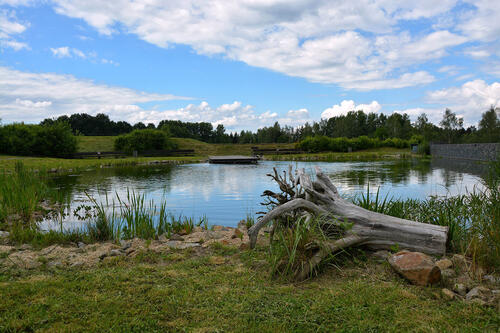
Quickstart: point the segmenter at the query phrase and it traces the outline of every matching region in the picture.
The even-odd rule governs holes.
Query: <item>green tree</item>
[[[443,119],[441,120],[440,125],[443,128],[446,141],[449,143],[455,142],[458,132],[463,129],[463,119],[456,116],[457,115],[447,108],[446,109],[443,115]]]
[[[486,142],[496,142],[500,141],[500,121],[496,112],[500,112],[500,109],[496,109],[491,105],[490,109],[482,114],[482,117],[479,123],[479,130],[478,134],[481,141]]]

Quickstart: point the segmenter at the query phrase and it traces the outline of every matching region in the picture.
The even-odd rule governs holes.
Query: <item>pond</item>
[[[486,167],[475,163],[440,160],[403,159],[386,161],[308,162],[262,161],[255,165],[217,165],[204,163],[176,165],[162,165],[108,168],[89,170],[77,174],[54,177],[50,184],[71,201],[63,221],[64,229],[80,228],[84,222],[78,219],[74,212],[78,206],[90,204],[89,196],[110,209],[119,205],[118,197],[126,200],[127,191],[145,195],[146,200],[151,200],[158,205],[165,201],[170,212],[176,216],[192,217],[196,220],[205,216],[210,224],[234,226],[249,215],[263,210],[261,193],[266,189],[277,190],[275,183],[267,175],[275,166],[279,170],[287,170],[289,164],[312,173],[315,166],[319,166],[332,180],[344,197],[352,197],[366,192],[368,184],[371,193],[376,193],[379,188],[382,197],[426,199],[430,195],[442,196],[462,194],[481,186],[481,177]],[[42,229],[59,228],[60,224],[54,220],[44,220],[41,224]]]

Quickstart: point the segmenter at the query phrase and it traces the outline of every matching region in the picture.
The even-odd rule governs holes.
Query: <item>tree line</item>
[[[291,143],[302,141],[308,137],[317,136],[355,138],[361,136],[366,136],[383,140],[390,138],[397,138],[407,140],[416,135],[421,136],[426,142],[457,143],[488,142],[500,142],[500,122],[498,114],[500,109],[492,107],[484,112],[478,126],[471,126],[464,128],[462,119],[449,109],[444,110],[442,119],[438,125],[431,123],[425,113],[421,114],[416,121],[412,123],[409,116],[405,114],[394,113],[388,116],[384,114],[366,113],[360,110],[310,123],[306,123],[301,127],[283,126],[277,122],[271,126],[261,128],[253,132],[248,130],[228,133],[222,123],[215,127],[209,122],[185,122],[178,120],[161,120],[157,127],[154,123],[145,124],[141,122],[132,125],[124,121],[112,121],[106,114],[89,115],[84,113],[43,120],[39,125],[50,125],[60,121],[69,124],[75,135],[98,136],[112,136],[129,133],[138,129],[157,129],[162,130],[172,137],[191,138],[210,143]]]

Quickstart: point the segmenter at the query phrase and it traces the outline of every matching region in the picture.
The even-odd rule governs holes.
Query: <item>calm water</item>
[[[454,195],[463,193],[481,185],[480,175],[485,170],[479,165],[454,161],[448,162],[444,161],[399,160],[395,161],[351,162],[275,162],[265,161],[255,165],[228,165],[196,164],[129,167],[90,170],[74,175],[53,178],[52,185],[71,198],[71,206],[67,211],[68,215],[64,218],[65,228],[81,227],[83,223],[76,218],[72,212],[78,206],[89,203],[87,193],[99,202],[118,204],[117,195],[121,198],[126,198],[127,190],[145,194],[148,200],[153,199],[158,205],[165,199],[172,214],[198,218],[206,215],[210,224],[233,226],[250,214],[263,210],[261,194],[266,189],[277,190],[276,186],[266,174],[272,172],[273,167],[287,171],[289,163],[312,173],[316,165],[329,175],[343,196],[350,197],[365,193],[368,183],[372,192],[376,192],[379,187],[382,195],[397,198],[411,198],[424,199],[431,195]],[[59,227],[54,221],[46,221],[41,224],[43,229]]]

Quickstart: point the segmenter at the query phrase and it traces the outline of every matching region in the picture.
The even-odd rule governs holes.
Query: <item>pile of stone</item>
[[[442,286],[441,293],[444,298],[450,300],[461,300],[482,305],[497,306],[500,308],[500,278],[492,275],[485,275],[478,269],[475,271],[471,270],[471,265],[464,256],[455,254],[450,258],[443,258],[436,261],[430,256],[417,252],[402,251],[387,256],[387,260],[396,272],[412,283],[421,286],[440,284]],[[381,257],[380,251],[376,256]]]
[[[37,250],[26,244],[20,246],[0,245],[0,267],[15,267],[25,269],[34,269],[44,265],[51,267],[71,267],[92,266],[104,261],[113,260],[114,257],[133,257],[142,251],[151,251],[159,253],[167,253],[173,250],[192,248],[201,251],[215,243],[242,249],[248,248],[249,241],[245,224],[241,221],[237,228],[215,226],[208,230],[196,226],[191,233],[167,234],[161,235],[158,239],[149,241],[136,238],[129,240],[121,240],[119,244],[112,242],[106,242],[91,244],[78,243],[70,246],[54,245]],[[1,233],[2,237],[9,234]]]

